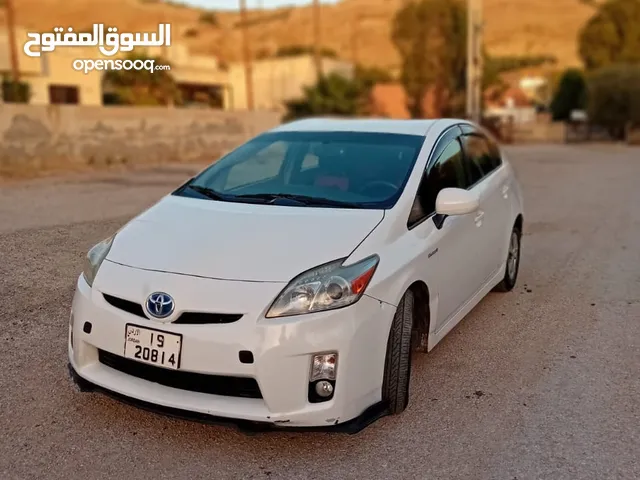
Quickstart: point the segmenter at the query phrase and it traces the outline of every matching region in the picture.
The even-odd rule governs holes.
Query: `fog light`
[[[336,380],[336,374],[338,355],[337,353],[326,353],[322,354],[314,355],[311,364],[310,382],[314,382],[318,380]]]
[[[322,381],[317,382],[315,386],[315,390],[318,396],[325,398],[331,396],[333,392],[333,386],[330,382],[325,380],[320,380]]]

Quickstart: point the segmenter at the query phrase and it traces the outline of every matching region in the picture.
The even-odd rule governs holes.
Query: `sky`
[[[182,3],[185,3],[201,7],[213,9],[222,9],[227,10],[238,9],[239,4],[239,0],[182,0]],[[254,8],[262,7],[266,8],[272,8],[285,6],[310,4],[313,0],[247,0],[247,8]],[[335,3],[340,0],[321,0],[322,3]]]

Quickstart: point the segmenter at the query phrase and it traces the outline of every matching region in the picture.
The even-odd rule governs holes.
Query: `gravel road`
[[[491,294],[430,354],[415,357],[409,409],[400,417],[386,417],[354,437],[341,434],[272,433],[248,436],[230,429],[166,418],[131,407],[94,393],[79,393],[67,375],[67,320],[75,282],[87,249],[183,181],[192,170],[185,168],[100,176],[71,180],[45,180],[0,187],[0,421],[0,479],[99,479],[103,478],[260,479],[567,479],[640,478],[640,151],[616,147],[552,146],[509,147],[508,151],[525,191],[526,211],[521,272],[517,289],[509,294]]]

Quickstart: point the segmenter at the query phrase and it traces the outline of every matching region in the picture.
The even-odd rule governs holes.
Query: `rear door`
[[[482,270],[478,275],[476,282],[478,290],[486,284],[490,279],[502,266],[506,258],[506,248],[508,237],[509,202],[507,200],[509,194],[507,181],[508,175],[502,164],[497,145],[479,130],[466,128],[462,138],[465,160],[469,177],[469,189],[477,192],[480,198],[480,209],[473,217],[479,231],[477,249],[478,255],[483,255]]]

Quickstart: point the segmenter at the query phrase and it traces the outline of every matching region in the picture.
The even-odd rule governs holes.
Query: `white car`
[[[512,167],[493,139],[484,130],[464,120],[369,120],[311,119],[282,125],[253,139],[229,153],[90,250],[73,299],[68,344],[71,373],[78,384],[163,412],[208,420],[230,420],[272,427],[327,427],[359,429],[380,415],[401,413],[408,404],[411,350],[429,351],[491,290],[511,291],[518,275],[524,201]]]

